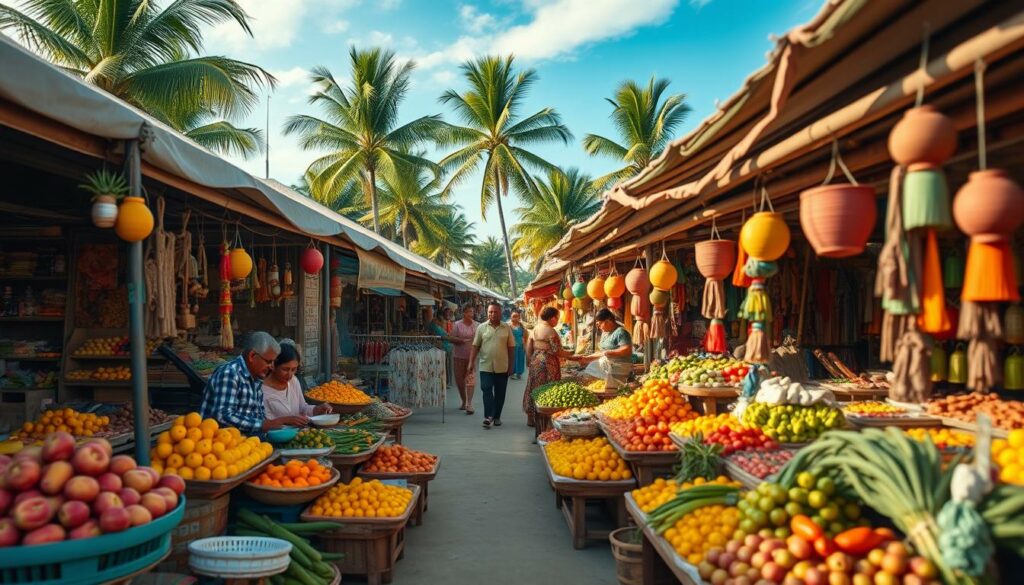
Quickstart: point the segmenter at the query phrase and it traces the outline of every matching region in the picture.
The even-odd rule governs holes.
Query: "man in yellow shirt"
[[[484,429],[490,429],[492,425],[501,426],[501,414],[505,400],[508,379],[514,359],[515,342],[513,332],[509,325],[501,322],[502,308],[497,302],[492,302],[487,309],[488,321],[478,326],[472,344],[472,349],[467,372],[471,373],[478,365],[480,374],[480,386],[483,396],[485,415],[483,423]]]

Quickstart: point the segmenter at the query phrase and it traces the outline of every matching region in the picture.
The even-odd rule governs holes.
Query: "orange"
[[[219,426],[218,422],[215,419],[209,418],[201,421],[200,428],[204,431],[209,430],[215,433],[219,430]]]
[[[193,440],[188,438],[183,439],[176,445],[175,450],[178,454],[183,455],[187,455],[193,452],[195,448],[195,444]]]
[[[196,442],[202,439],[202,431],[197,428],[189,428],[186,434],[187,438],[192,440],[192,441]]]
[[[203,420],[200,414],[196,412],[188,413],[184,418],[185,426],[189,428],[197,428],[202,424]]]
[[[164,470],[163,475],[179,475],[179,471],[177,468],[167,467]]]
[[[178,470],[178,475],[182,477],[182,479],[187,480],[194,480],[194,473],[192,469],[187,467],[183,467]]]
[[[227,479],[228,475],[227,471],[227,467],[223,465],[217,465],[212,471],[211,478],[214,480],[222,480]]]
[[[165,459],[170,456],[173,452],[173,446],[169,443],[159,443],[155,449],[158,458]]]
[[[174,419],[173,424],[175,426],[180,426],[184,427],[185,425],[185,417],[183,416],[179,416]]]
[[[167,458],[166,465],[167,468],[181,468],[184,464],[184,458],[180,455],[175,453],[171,455]]]
[[[219,456],[225,452],[226,448],[225,444],[221,442],[213,442],[211,446],[211,452],[214,454]]]
[[[169,431],[164,431],[159,434],[157,438],[157,444],[171,444],[172,440]]]
[[[179,425],[175,424],[169,431],[170,439],[176,443],[186,438],[187,434],[187,429],[183,425]]]
[[[227,467],[227,473],[228,477],[233,477],[239,474],[239,467],[233,464],[229,464]]]
[[[185,462],[186,466],[190,468],[195,469],[203,465],[203,456],[195,452],[194,452],[189,454],[185,458]]]
[[[229,430],[225,429],[221,429],[215,432],[215,441],[226,445],[230,444],[232,440],[232,435]]]
[[[211,470],[205,467],[199,467],[195,469],[194,475],[196,480],[203,481],[211,480],[212,474]]]
[[[218,459],[213,453],[203,456],[203,466],[208,468],[212,470],[217,467],[220,463]]]
[[[212,449],[212,442],[208,439],[202,439],[196,442],[195,451],[201,455],[205,455],[211,453]]]

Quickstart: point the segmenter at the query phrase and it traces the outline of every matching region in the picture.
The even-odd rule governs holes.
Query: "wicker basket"
[[[557,419],[553,419],[552,423],[564,438],[589,438],[597,436],[600,432],[600,428],[596,419],[588,421],[578,421],[570,422]]]

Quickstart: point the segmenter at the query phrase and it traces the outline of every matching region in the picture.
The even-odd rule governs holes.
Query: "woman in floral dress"
[[[529,336],[527,343],[527,361],[529,365],[529,377],[523,400],[523,408],[527,415],[527,426],[534,426],[534,419],[536,412],[536,407],[531,397],[531,392],[536,388],[547,383],[559,380],[561,376],[560,359],[572,356],[562,348],[560,337],[554,328],[558,319],[558,310],[552,307],[546,307],[541,311],[540,320]]]

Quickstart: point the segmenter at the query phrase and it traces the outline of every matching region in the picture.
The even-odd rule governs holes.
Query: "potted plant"
[[[79,187],[92,194],[92,201],[91,218],[95,226],[102,228],[109,228],[114,226],[118,215],[118,203],[128,192],[128,183],[120,173],[110,171],[106,169],[102,169],[86,176],[86,182]]]

